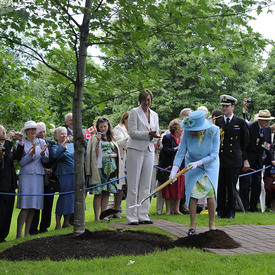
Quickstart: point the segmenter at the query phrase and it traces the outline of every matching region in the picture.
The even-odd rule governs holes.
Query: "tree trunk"
[[[82,131],[82,97],[86,71],[86,63],[88,43],[89,29],[90,16],[91,10],[91,0],[86,0],[85,7],[84,15],[82,24],[80,28],[80,42],[78,54],[77,59],[78,62],[77,67],[77,76],[75,84],[73,103],[73,121],[74,143],[74,151],[75,149],[74,158],[74,168],[75,176],[74,174],[75,184],[75,196],[74,219],[74,235],[79,235],[85,232],[85,189],[84,166],[84,151],[86,143],[85,142]]]

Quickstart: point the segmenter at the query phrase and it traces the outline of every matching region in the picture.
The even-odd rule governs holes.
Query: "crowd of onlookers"
[[[237,100],[230,96],[221,97],[221,110],[213,110],[209,118],[208,109],[204,106],[198,107],[198,114],[206,114],[201,118],[188,119],[192,111],[189,107],[182,110],[179,117],[170,122],[167,130],[160,131],[158,114],[150,108],[153,98],[152,93],[147,89],[139,95],[139,106],[124,113],[119,124],[113,128],[109,119],[101,116],[96,122],[95,131],[90,138],[86,140],[85,157],[85,182],[90,194],[94,194],[93,205],[95,221],[100,221],[100,214],[108,209],[110,193],[114,195],[114,218],[121,218],[121,200],[126,197],[126,215],[129,225],[152,224],[149,215],[150,199],[143,202],[140,207],[130,207],[138,203],[159,185],[167,181],[170,175],[169,170],[173,176],[184,167],[186,159],[192,158],[192,147],[188,140],[182,141],[184,130],[189,128],[199,147],[206,141],[208,131],[212,135],[216,128],[209,128],[213,124],[219,126],[220,144],[217,145],[219,160],[215,165],[218,175],[218,191],[210,189],[207,196],[202,196],[198,183],[205,187],[211,187],[211,176],[207,177],[205,173],[194,183],[196,190],[188,190],[188,182],[183,174],[175,180],[173,184],[167,186],[157,193],[157,213],[162,214],[164,201],[167,215],[189,213],[190,205],[193,212],[195,204],[197,211],[207,208],[206,202],[212,202],[209,207],[215,205],[210,198],[217,198],[217,210],[219,218],[235,218],[236,197],[241,197],[242,207],[245,211],[257,211],[261,188],[262,173],[241,177],[239,181],[239,193],[236,187],[239,175],[260,169],[265,165],[272,165],[264,173],[266,196],[266,206],[275,212],[275,164],[273,152],[275,145],[275,124],[270,126],[270,122],[273,118],[267,109],[260,111],[255,122],[250,123],[241,118],[236,117],[233,113]],[[17,206],[20,210],[17,220],[17,238],[21,238],[24,225],[24,236],[47,231],[50,225],[55,192],[66,192],[58,197],[55,211],[56,229],[72,226],[74,218],[74,153],[72,112],[65,115],[65,127],[58,127],[53,130],[53,140],[46,139],[46,125],[42,122],[27,121],[20,132],[11,131],[7,134],[4,125],[0,125],[0,242],[5,241],[9,231],[15,199],[14,193],[18,188]],[[212,161],[218,161],[214,155],[213,160],[190,162],[193,170],[203,166],[205,172]],[[196,129],[192,123],[197,123],[201,119],[206,126]],[[17,160],[20,168],[19,175],[16,175],[14,160]],[[188,157],[179,158],[179,147]],[[195,231],[193,221],[191,220],[190,234]],[[208,197],[212,191],[218,194]],[[153,169],[154,164],[161,168]],[[200,195],[194,200],[195,193]],[[188,205],[185,205],[187,193]],[[206,145],[205,150],[209,150]]]

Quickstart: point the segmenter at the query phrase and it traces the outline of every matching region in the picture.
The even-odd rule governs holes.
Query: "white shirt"
[[[230,123],[234,115],[232,112],[232,115],[230,117],[226,117],[224,114],[224,120],[226,124],[227,122],[227,118],[229,118],[229,123]]]

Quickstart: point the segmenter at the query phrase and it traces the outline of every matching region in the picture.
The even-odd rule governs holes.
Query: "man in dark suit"
[[[246,122],[241,118],[234,115],[233,113],[237,99],[228,95],[223,95],[220,97],[222,108],[223,116],[215,120],[215,124],[220,127],[220,132],[221,136],[220,141],[220,151],[219,155],[220,159],[220,167],[217,200],[217,209],[219,218],[226,218],[233,219],[235,216],[236,192],[236,185],[242,166],[247,167],[249,164],[247,159],[246,148],[248,144],[249,134],[248,128]]]
[[[15,189],[17,188],[17,184],[16,173],[14,165],[14,160],[20,160],[23,154],[24,148],[22,141],[23,137],[22,133],[17,133],[17,134],[13,131],[6,135],[6,130],[3,125],[0,124],[0,193],[15,193]],[[0,194],[0,242],[4,242],[9,233],[12,216],[14,206],[15,196],[13,195]],[[14,148],[12,139],[16,137],[19,141],[16,149]]]
[[[275,118],[271,116],[269,110],[260,110],[258,116],[258,120],[248,125],[250,134],[249,143],[247,149],[247,154],[250,167],[257,171],[263,167],[265,157],[272,161],[272,164],[275,165],[274,157],[272,153],[271,140],[271,134],[270,121]],[[245,210],[253,212],[258,211],[257,206],[259,199],[261,191],[261,182],[262,176],[261,171],[250,176],[245,176],[240,179],[240,194]],[[249,199],[249,190],[251,186],[251,193]]]

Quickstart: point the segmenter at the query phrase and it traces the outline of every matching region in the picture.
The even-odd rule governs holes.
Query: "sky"
[[[257,19],[255,20],[250,22],[250,26],[254,29],[254,31],[258,32],[262,34],[264,38],[269,39],[275,41],[275,33],[274,29],[275,23],[275,2],[273,2],[274,4],[269,8],[273,10],[273,13],[267,13],[267,9],[264,9],[262,13],[258,16],[255,11],[251,14]],[[268,56],[268,52],[271,50],[272,46],[270,45],[268,46],[267,47],[267,51],[264,55],[265,58],[269,57]]]

